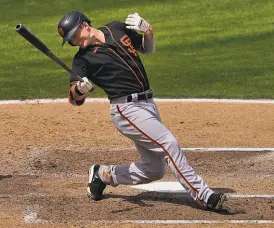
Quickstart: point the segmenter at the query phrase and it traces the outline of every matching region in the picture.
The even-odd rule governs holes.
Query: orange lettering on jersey
[[[137,56],[137,52],[133,45],[132,46],[131,39],[126,35],[124,35],[120,40],[120,41],[124,46],[128,47],[128,51],[136,56]]]

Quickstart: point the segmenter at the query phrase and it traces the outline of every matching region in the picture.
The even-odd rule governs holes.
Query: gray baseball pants
[[[129,164],[108,166],[111,177],[111,186],[118,186],[119,184],[128,185],[133,185],[152,182],[160,179],[164,176],[165,164],[167,164],[177,179],[192,197],[195,200],[201,201],[206,203],[209,197],[213,192],[204,181],[193,169],[188,163],[186,159],[185,154],[181,149],[176,139],[173,135],[162,123],[158,109],[153,99],[147,99],[149,100],[125,103],[112,103],[110,109],[112,122],[122,134],[134,141],[137,150],[140,154],[142,162],[137,162]],[[104,176],[102,176],[103,182],[104,180]]]

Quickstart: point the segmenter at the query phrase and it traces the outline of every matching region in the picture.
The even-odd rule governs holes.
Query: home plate
[[[139,189],[147,191],[163,192],[168,193],[186,193],[186,191],[182,185],[178,182],[152,182],[154,183],[143,184],[131,186],[133,188]]]
[[[187,193],[187,192],[182,185],[178,182],[152,182],[152,183],[136,185],[130,187],[134,188],[152,192],[172,193]],[[235,194],[227,193],[225,194],[229,197],[236,198],[269,198],[274,199],[274,195],[268,194]]]

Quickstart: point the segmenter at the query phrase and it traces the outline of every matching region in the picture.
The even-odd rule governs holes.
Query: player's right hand
[[[83,78],[82,77],[83,81],[78,81],[76,84],[78,90],[82,93],[86,93],[92,91],[94,89],[92,84],[89,82],[88,78],[84,77]]]

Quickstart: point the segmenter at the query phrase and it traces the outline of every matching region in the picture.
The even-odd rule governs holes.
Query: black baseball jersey
[[[105,36],[105,43],[101,45],[91,45],[83,49],[80,48],[74,57],[72,66],[72,70],[77,73],[81,77],[86,77],[96,85],[104,89],[109,99],[111,99],[127,95],[134,93],[138,93],[150,89],[148,79],[143,65],[137,51],[142,49],[142,42],[143,36],[135,31],[133,30],[127,29],[124,23],[118,21],[114,21],[104,26],[97,29],[101,30]],[[71,76],[71,82],[74,81],[74,76]]]

